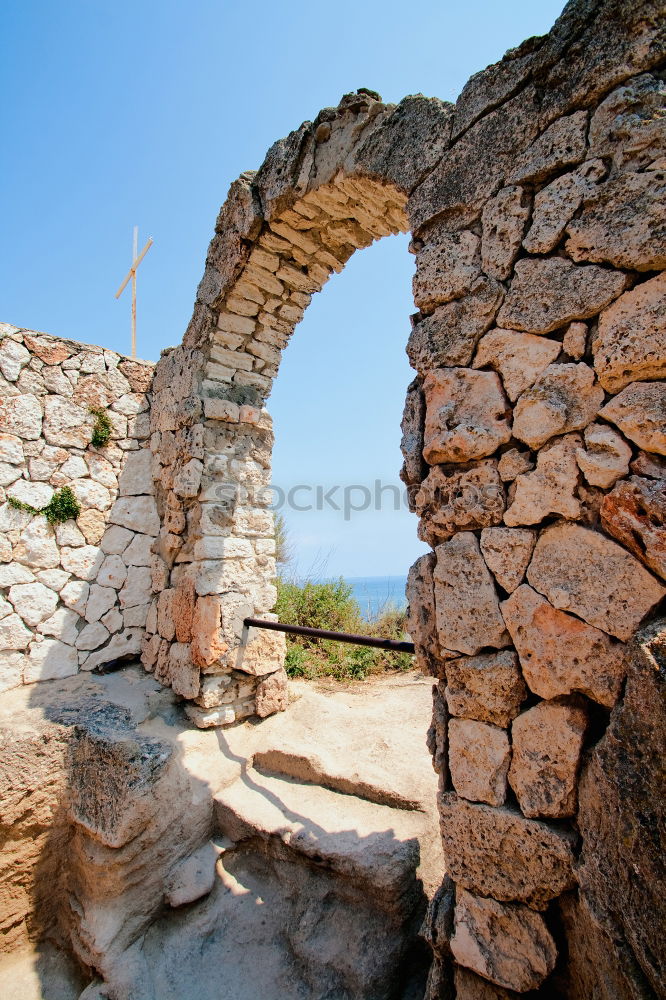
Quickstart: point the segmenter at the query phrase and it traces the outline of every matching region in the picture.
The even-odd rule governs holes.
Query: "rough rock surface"
[[[415,511],[421,519],[420,535],[433,546],[451,537],[456,531],[483,528],[501,523],[505,505],[503,488],[498,474],[496,461],[489,459],[463,465],[439,465],[432,468],[414,498]]]
[[[511,275],[512,267],[519,251],[521,242],[530,213],[530,197],[526,189],[513,185],[502,188],[495,197],[490,199],[484,207],[482,214],[482,232],[481,257],[484,272],[500,280],[507,280]]]
[[[482,557],[476,537],[472,532],[460,532],[449,541],[437,546],[437,560],[434,572],[435,598],[437,627],[440,643],[444,648],[474,655],[487,645],[501,648],[507,644],[507,636],[499,608],[499,603],[492,577]]]
[[[426,413],[423,456],[429,464],[452,462],[464,462],[485,457],[509,440],[511,431],[507,416],[508,405],[498,377],[495,373],[470,371],[469,369],[457,368],[432,372],[423,381],[426,401]]]
[[[432,312],[436,307],[467,294],[481,274],[480,249],[480,238],[470,231],[450,232],[436,228],[428,234],[428,242],[416,255],[416,273],[413,280],[413,295],[416,306],[424,313]]]
[[[505,512],[504,520],[507,525],[511,526],[540,523],[548,514],[559,514],[572,520],[579,519],[582,508],[576,494],[579,473],[576,457],[583,442],[578,434],[569,434],[547,443],[538,453],[536,470],[516,477],[512,504]]]
[[[406,584],[407,614],[407,629],[416,649],[417,662],[425,672],[435,676],[439,675],[441,652],[436,631],[433,627],[435,619],[435,588],[433,575],[436,559],[434,553],[429,553],[416,560],[409,571]]]
[[[605,424],[594,423],[587,426],[584,431],[585,448],[579,448],[576,452],[576,460],[589,485],[605,488],[612,487],[616,480],[627,475],[629,471],[629,464],[632,454],[631,449],[620,435]]]
[[[446,791],[440,798],[440,826],[448,874],[457,884],[470,891],[502,901],[519,901],[537,909],[545,909],[549,901],[575,885],[573,867],[575,838],[573,834],[549,826],[544,822],[526,818],[508,807],[494,808],[488,805],[471,803]],[[495,862],[499,852],[504,860],[502,867]]]
[[[617,393],[632,382],[663,378],[666,373],[666,274],[660,274],[626,292],[602,313],[599,319],[598,330],[592,345],[595,368],[600,382],[607,391]]]
[[[507,777],[511,756],[511,750],[507,733],[504,729],[475,720],[454,718],[450,720],[448,728],[449,771],[454,788],[458,795],[469,800],[496,806],[504,805],[507,789]]]
[[[637,560],[618,545],[598,533],[574,524],[559,523],[546,528],[537,542],[527,576],[532,587],[546,596],[556,608],[574,613],[590,624],[624,640],[630,638],[645,615],[666,594],[666,590]]]
[[[464,890],[457,890],[454,920],[454,932],[451,942],[452,953],[459,963],[500,986],[523,993],[539,986],[554,968],[557,955],[556,945],[542,917],[525,906],[499,903],[495,900],[480,897]]]
[[[629,480],[618,483],[612,491],[604,497],[601,506],[601,519],[604,530],[620,542],[659,576],[666,580],[666,481],[632,476]]]
[[[491,367],[501,375],[504,388],[509,399],[513,402],[527,389],[532,385],[545,368],[555,360],[560,351],[560,344],[549,339],[516,331],[496,328],[490,331],[479,342],[473,368]]]
[[[511,727],[512,753],[509,781],[524,815],[530,817],[561,818],[575,815],[577,804],[577,781],[581,755],[588,719],[585,706],[569,699],[559,698],[541,702],[515,718]]]
[[[510,594],[522,581],[533,551],[536,538],[535,532],[529,529],[490,527],[483,530],[481,534],[480,545],[484,559],[499,585]]]
[[[457,717],[474,719],[506,728],[519,711],[527,692],[520,670],[516,654],[511,649],[499,652],[471,657],[462,657],[450,660],[446,665],[446,699],[449,711]]]
[[[572,364],[551,364],[543,371],[531,388],[524,392],[517,402],[514,412],[513,435],[533,448],[539,448],[552,437],[583,428],[593,420],[603,402],[603,390],[595,381],[594,372],[584,363]]]
[[[510,290],[498,314],[497,321],[499,326],[535,334],[546,334],[574,320],[581,320],[593,316],[619,296],[628,284],[624,273],[609,271],[595,265],[577,265],[563,258],[554,257],[546,259],[524,259],[517,262]],[[539,288],[539,296],[534,295],[535,288]]]
[[[599,415],[617,426],[625,436],[647,452],[655,452],[660,455],[666,455],[666,386],[662,383],[633,383],[625,388],[599,411]]]
[[[625,670],[623,646],[610,638],[605,632],[584,623],[578,618],[556,609],[543,597],[527,585],[522,585],[502,605],[502,614],[519,655],[523,674],[531,690],[544,699],[579,692],[607,707],[612,707],[618,697]]]
[[[531,227],[522,244],[529,253],[542,254],[552,251],[560,241],[568,224],[580,207],[584,199],[594,191],[596,184],[606,175],[606,167],[601,159],[588,161],[569,173],[558,177],[535,195]]]

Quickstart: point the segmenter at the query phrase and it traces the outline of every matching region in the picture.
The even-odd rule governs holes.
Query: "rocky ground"
[[[430,681],[416,673],[353,684],[291,682],[289,712],[213,732],[187,728],[174,697],[139,669],[131,667],[112,675],[66,678],[43,694],[20,689],[6,697],[0,722],[6,745],[26,739],[44,740],[44,725],[75,723],[77,745],[90,741],[78,766],[88,768],[96,734],[90,711],[91,695],[110,711],[128,713],[135,740],[173,748],[179,780],[154,780],[148,793],[176,834],[180,822],[204,830],[198,844],[168,846],[168,834],[150,848],[140,828],[144,814],[117,819],[122,805],[114,811],[112,831],[101,816],[109,803],[81,804],[81,788],[70,790],[70,815],[80,814],[64,842],[75,858],[60,898],[82,910],[71,937],[80,956],[104,948],[103,977],[87,985],[78,968],[43,936],[36,948],[20,941],[0,962],[0,994],[7,1000],[131,1000],[190,1000],[270,1000],[286,997],[310,1000],[422,997],[426,976],[416,934],[426,904],[440,878],[443,863],[435,809],[436,778],[424,743],[430,700]],[[2,772],[11,809],[24,818],[30,810],[9,770]],[[39,870],[40,858],[23,873],[26,884]],[[106,750],[102,763],[106,781],[114,765]],[[141,927],[138,933],[111,932],[119,924]],[[26,835],[25,855],[40,839]],[[127,856],[149,854],[137,868]],[[87,883],[103,883],[99,897]],[[211,816],[201,827],[198,815]],[[79,826],[86,829],[84,850]],[[16,900],[20,886],[9,893]]]

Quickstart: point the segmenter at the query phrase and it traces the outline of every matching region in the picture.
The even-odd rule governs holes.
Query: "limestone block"
[[[584,429],[585,449],[579,448],[576,452],[576,460],[587,481],[590,485],[606,488],[611,487],[618,479],[627,475],[629,471],[629,464],[632,454],[630,448],[619,434],[605,424],[593,423]]]
[[[24,460],[24,453],[21,438],[13,434],[0,433],[0,462],[17,465],[21,465]]]
[[[18,652],[13,652],[4,648],[0,652],[0,694],[22,685],[22,674],[25,658],[23,654]]]
[[[525,906],[500,904],[495,900],[477,896],[457,888],[454,921],[454,932],[451,942],[451,952],[458,963],[498,985],[521,993],[537,988],[554,969],[557,957],[556,945],[542,917]]]
[[[503,453],[500,458],[498,464],[498,470],[500,477],[503,482],[511,481],[515,480],[517,476],[529,471],[534,467],[534,463],[531,458],[529,450],[522,452],[515,448],[512,448]]]
[[[127,570],[125,564],[119,555],[115,554],[106,556],[97,574],[96,583],[102,587],[111,587],[117,590],[121,588],[127,576]]]
[[[127,547],[121,550],[123,561],[127,566],[135,565],[142,566],[146,566],[150,565],[151,557],[151,550],[154,540],[150,535],[136,534]],[[125,530],[121,528],[117,530]]]
[[[538,334],[546,334],[573,321],[591,317],[610,304],[626,288],[628,280],[624,274],[593,265],[577,265],[563,258],[552,257],[545,259],[523,259],[516,262],[514,275],[508,295],[498,313],[497,322],[500,327]]]
[[[13,551],[13,558],[23,564],[32,568],[51,569],[58,567],[60,563],[60,557],[53,530],[44,517],[34,517],[21,533]]]
[[[134,532],[141,532],[153,536],[157,536],[160,527],[160,523],[154,498],[150,496],[133,496],[120,498],[115,502],[109,514],[109,523],[120,525]]]
[[[574,613],[588,623],[624,640],[629,639],[644,616],[666,595],[666,590],[637,560],[618,545],[598,533],[575,524],[561,522],[546,528],[538,539],[527,575],[531,586],[545,596],[556,608]]]
[[[126,580],[119,594],[120,608],[129,608],[139,605],[149,605],[152,594],[152,581],[150,568],[137,566],[128,567]]]
[[[577,457],[582,445],[582,440],[579,434],[569,434],[548,442],[538,453],[536,470],[516,477],[513,501],[504,516],[505,523],[510,526],[540,523],[548,514],[559,514],[574,521],[581,516],[581,506],[576,494],[579,475]]]
[[[432,689],[433,703],[431,722],[426,735],[426,745],[431,755],[433,767],[436,773],[442,775],[442,780],[446,781],[448,770],[448,714],[445,700],[438,685],[433,685]]]
[[[527,695],[527,690],[521,675],[516,654],[512,649],[499,652],[471,657],[461,657],[447,662],[446,669],[447,686],[445,692],[448,709],[453,716],[473,719],[506,728],[514,717],[519,714],[521,704]]]
[[[522,902],[535,909],[545,909],[550,901],[575,885],[573,848],[576,842],[575,834],[526,817],[506,806],[498,808],[470,802],[449,791],[439,797],[440,826],[447,872],[460,888],[505,902],[514,901]]]
[[[0,431],[15,436],[22,440],[34,441],[40,438],[42,431],[42,407],[37,397],[30,394],[24,394],[11,397],[4,396],[0,401]]]
[[[106,519],[105,514],[95,509],[91,509],[82,511],[77,520],[77,524],[84,536],[86,543],[93,545],[98,545],[102,538],[106,527]]]
[[[666,478],[666,459],[656,455],[652,455],[640,450],[634,461],[630,463],[631,471],[637,475],[660,479]]]
[[[592,261],[609,263],[615,267],[641,271],[659,270],[666,267],[666,233],[663,227],[663,219],[666,206],[666,171],[660,169],[637,173],[625,173],[612,177],[599,187],[584,203],[582,213],[567,226],[568,239],[565,245],[566,252],[576,261]]]
[[[0,649],[5,650],[25,650],[33,637],[32,632],[26,628],[21,618],[15,612],[4,616],[0,621]]]
[[[191,903],[209,894],[214,887],[216,875],[215,870],[218,854],[212,842],[208,841],[176,866],[169,876],[166,885],[166,900],[169,906],[174,908]]]
[[[37,631],[41,634],[55,637],[68,645],[74,646],[77,642],[80,617],[75,611],[61,605],[56,610],[50,617],[37,626]]]
[[[55,539],[58,546],[65,546],[76,547],[87,544],[84,536],[77,526],[73,519],[71,519],[55,526]]]
[[[529,529],[494,527],[484,528],[481,534],[480,545],[484,559],[499,585],[507,592],[512,593],[522,581],[533,551],[536,539],[536,533]]]
[[[482,248],[481,253],[483,272],[500,280],[506,280],[511,276],[513,264],[518,254],[525,229],[530,214],[531,202],[529,192],[518,186],[512,185],[503,188],[485,204],[482,214]]]
[[[116,591],[110,587],[104,587],[94,582],[85,593],[85,597],[71,606],[77,611],[83,605],[79,613],[83,614],[88,622],[93,623],[97,621],[115,606],[117,598]],[[68,583],[67,587],[76,586]]]
[[[515,437],[526,443],[532,448],[539,448],[553,436],[582,429],[595,418],[603,401],[603,389],[595,382],[594,371],[582,362],[575,364],[553,364],[548,366],[537,379],[531,389],[526,390],[517,402],[514,412],[513,432]]]
[[[575,322],[570,324],[563,338],[562,347],[565,353],[577,361],[584,356],[587,345],[587,324],[580,322]]]
[[[104,642],[108,639],[110,634],[107,628],[99,622],[96,622],[85,626],[79,634],[74,644],[78,650],[92,650],[102,646]]]
[[[436,623],[433,573],[435,564],[435,553],[429,553],[416,560],[409,570],[406,587],[407,611],[407,630],[416,648],[417,661],[423,672],[439,676],[441,653],[439,646]]]
[[[219,597],[213,595],[198,597],[195,605],[191,630],[192,635],[191,646],[192,661],[203,670],[220,659],[227,651],[229,647],[222,634],[221,625],[221,601]]]
[[[150,449],[144,448],[126,454],[118,483],[120,497],[139,496],[152,493],[153,484],[151,468],[152,455]]]
[[[531,182],[538,183],[565,167],[582,162],[586,153],[587,111],[579,111],[555,121],[518,157],[509,179],[511,183]]]
[[[596,185],[605,175],[607,171],[602,159],[589,160],[570,173],[558,177],[535,195],[531,228],[522,244],[529,253],[544,254],[554,250],[564,234],[567,225],[581,206],[583,199],[594,193]]]
[[[666,479],[657,480],[633,476],[629,480],[617,484],[610,494],[604,497],[601,507],[601,522],[604,530],[618,540],[638,558],[662,578],[666,580]]]
[[[60,599],[65,605],[83,616],[91,589],[89,584],[80,580],[71,580],[65,584],[59,594]],[[115,602],[115,592],[111,591],[113,595]]]
[[[17,500],[23,503],[29,504],[38,510],[47,505],[53,496],[54,490],[47,483],[39,482],[30,482],[26,480],[18,480],[12,486],[8,493]]]
[[[190,699],[196,697],[199,692],[200,675],[198,667],[193,663],[189,644],[181,643],[173,643],[170,647],[168,655],[168,677],[170,685],[177,694]]]
[[[481,277],[465,297],[438,307],[431,316],[421,317],[417,314],[407,346],[407,353],[411,366],[423,375],[437,367],[467,365],[471,362],[475,347],[482,335],[492,326],[504,294],[501,284],[494,279]]]
[[[23,677],[26,684],[47,680],[71,676],[78,672],[78,657],[75,649],[56,639],[44,639],[40,642],[33,641],[28,650],[25,661]]]
[[[625,388],[599,411],[600,416],[616,425],[626,437],[648,452],[666,455],[666,386],[662,383],[633,383]]]
[[[64,447],[86,448],[90,442],[92,423],[93,419],[86,407],[78,405],[70,399],[60,396],[45,396],[44,401],[44,411],[43,434],[48,444]]]
[[[204,676],[201,682],[200,691],[196,701],[201,708],[215,708],[233,701],[237,687],[233,683],[231,675],[227,674]]]
[[[112,636],[106,646],[89,654],[81,664],[81,668],[86,671],[90,671],[103,664],[111,663],[117,660],[136,658],[140,655],[143,630],[138,628],[128,628]],[[85,656],[85,652],[79,655]]]
[[[175,588],[172,605],[172,610],[177,642],[189,642],[192,636],[192,628],[195,609],[195,589],[192,580],[187,580]]]
[[[454,718],[450,720],[448,730],[449,754],[449,770],[454,788],[458,795],[466,799],[495,806],[504,805],[507,789],[507,776],[511,759],[511,750],[507,733],[504,729],[480,721]]]
[[[663,378],[666,373],[666,274],[662,273],[626,292],[602,313],[599,319],[598,330],[592,345],[595,367],[599,380],[605,389],[612,393],[618,392],[632,382]]]
[[[0,371],[7,380],[13,382],[17,380],[21,371],[29,362],[31,358],[30,353],[22,344],[5,337],[0,343]]]
[[[426,245],[416,253],[416,271],[412,284],[414,303],[424,313],[431,313],[436,307],[468,294],[481,274],[480,247],[480,238],[470,231],[449,232],[437,227],[428,234]]]
[[[504,389],[512,403],[527,389],[532,385],[545,368],[553,362],[560,352],[561,344],[546,338],[511,330],[497,328],[488,332],[479,343],[473,365],[475,369],[491,367],[501,375]]]
[[[477,372],[462,368],[436,370],[428,374],[423,382],[426,402],[426,417],[424,437],[424,458],[431,464],[450,462],[466,462],[492,454],[499,446],[507,442],[511,435],[508,404],[497,375],[491,372]]]
[[[9,539],[5,535],[0,535],[0,562],[6,563],[12,561],[12,545]]]
[[[188,498],[197,496],[200,487],[203,470],[203,463],[196,459],[190,459],[178,472],[174,477],[173,484],[173,490],[176,495],[184,498]]]
[[[287,710],[289,700],[287,673],[281,668],[273,673],[265,675],[259,677],[255,694],[256,704],[256,713],[261,719],[278,712]]]
[[[613,706],[619,694],[624,672],[624,646],[611,639],[602,631],[584,623],[580,619],[556,609],[543,597],[527,585],[521,585],[502,606],[503,616],[519,655],[524,677],[533,692],[544,699],[579,692],[609,708]]]
[[[46,586],[58,593],[61,591],[70,578],[71,575],[60,569],[48,569],[37,572],[37,579]]]
[[[71,488],[74,495],[82,508],[94,508],[100,511],[104,511],[111,507],[112,501],[111,494],[107,488],[91,479],[79,479],[71,482]]]
[[[514,719],[511,728],[513,750],[509,775],[509,781],[524,815],[528,817],[561,818],[575,815],[577,806],[577,783],[582,749],[589,716],[582,702],[564,698],[539,703]]]
[[[433,546],[448,539],[459,530],[471,530],[501,523],[505,505],[503,488],[497,470],[497,461],[490,459],[478,462],[452,466],[433,466],[414,498],[415,511],[422,520],[420,527],[420,535]]]
[[[35,575],[26,567],[16,562],[11,562],[4,565],[0,565],[0,587],[9,587],[15,584],[22,583],[29,583],[35,581]]]
[[[60,551],[61,564],[64,570],[83,580],[91,581],[95,580],[104,559],[103,553],[95,546],[86,545],[75,547],[63,547]]]
[[[36,582],[25,584],[16,584],[9,589],[8,598],[14,609],[21,617],[26,624],[34,627],[52,615],[58,603],[58,596],[43,584]]]
[[[5,463],[0,463],[0,486],[9,486],[22,476],[22,472],[21,468]],[[31,473],[31,478],[36,478],[33,471]]]
[[[487,646],[502,648],[508,641],[492,577],[482,557],[476,537],[470,532],[462,532],[437,547],[437,560],[434,573],[436,617],[440,645],[446,649],[455,650],[472,655]]]
[[[427,471],[422,455],[423,443],[423,433],[425,417],[425,403],[420,384],[415,379],[409,387],[407,392],[401,425],[402,436],[401,441],[401,450],[404,461],[403,467],[400,475],[403,482],[409,486],[421,483]]]
[[[235,710],[230,706],[221,706],[218,708],[208,709],[204,709],[196,705],[189,704],[185,706],[185,712],[187,716],[197,727],[202,729],[211,728],[234,723],[236,719]]]
[[[254,676],[260,676],[273,673],[281,668],[285,657],[286,647],[284,634],[263,629],[249,628],[246,642],[238,647],[234,654],[233,665],[235,669]]]

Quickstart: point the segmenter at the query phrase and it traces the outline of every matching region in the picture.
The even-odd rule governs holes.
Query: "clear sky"
[[[156,360],[161,349],[179,342],[188,321],[216,214],[231,181],[243,170],[257,168],[272,142],[359,86],[377,89],[388,102],[416,92],[453,101],[468,78],[530,35],[546,33],[562,9],[562,0],[480,0],[476,2],[367,0],[338,0],[334,3],[259,0],[253,4],[214,0],[9,0],[0,7],[2,126],[0,278],[0,320],[129,352],[129,300],[113,296],[130,263],[132,225],[140,226],[140,246],[149,234],[156,242],[140,268],[138,330],[139,356]],[[287,351],[270,405],[276,428],[274,482],[286,489],[299,485],[341,487],[331,500],[341,505],[344,485],[398,484],[400,421],[405,388],[412,376],[404,352],[412,306],[410,286],[414,266],[404,237],[386,239],[359,254],[316,297]],[[363,510],[345,520],[343,511],[285,512],[303,573],[326,564],[326,573],[352,576],[402,574],[423,548],[417,541],[415,517],[393,509],[393,498],[386,492],[381,511]],[[366,494],[356,489],[349,498],[358,507]],[[303,490],[294,497],[301,507],[310,499]]]

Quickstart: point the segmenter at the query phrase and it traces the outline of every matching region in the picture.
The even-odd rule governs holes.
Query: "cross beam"
[[[133,245],[132,264],[126,276],[120,286],[115,296],[118,300],[131,278],[132,284],[131,332],[131,354],[132,358],[136,358],[136,292],[137,268],[152,245],[153,239],[149,238],[140,254],[137,257],[138,243],[138,227],[135,226],[133,232]]]

